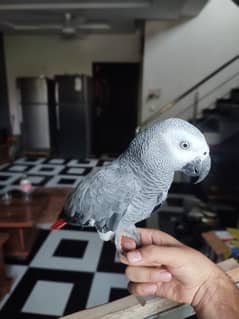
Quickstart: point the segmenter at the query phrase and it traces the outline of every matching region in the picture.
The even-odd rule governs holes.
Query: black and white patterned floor
[[[13,285],[10,293],[0,300],[0,318],[29,319],[53,319],[90,307],[120,298],[127,295],[127,280],[124,274],[124,266],[117,261],[115,254],[114,246],[110,243],[102,242],[93,229],[82,230],[75,227],[67,226],[62,230],[50,231],[50,225],[37,225],[41,229],[40,234],[31,255],[27,260],[7,259],[7,272],[13,279]],[[9,191],[13,191],[19,188],[19,182],[23,175],[27,175],[34,187],[42,186],[46,187],[51,186],[57,187],[68,186],[75,187],[82,178],[91,171],[108,164],[110,160],[91,159],[83,161],[72,159],[67,160],[58,158],[32,158],[22,157],[12,163],[0,165],[0,196]],[[168,209],[179,215],[182,211],[182,195],[176,195],[175,199],[171,194],[171,203],[162,208],[166,213]]]

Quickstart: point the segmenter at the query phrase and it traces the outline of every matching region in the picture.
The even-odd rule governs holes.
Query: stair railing
[[[236,55],[236,56],[225,63],[212,72],[197,83],[194,85],[189,89],[170,102],[164,105],[155,113],[140,124],[136,129],[136,133],[137,133],[141,130],[140,129],[155,121],[164,113],[170,110],[175,107],[177,103],[183,99],[194,91],[196,91],[198,88],[211,79],[216,75],[222,71],[237,60],[239,60],[239,55]],[[197,115],[198,103],[198,93],[196,92],[194,99],[194,104],[193,119],[195,120]]]

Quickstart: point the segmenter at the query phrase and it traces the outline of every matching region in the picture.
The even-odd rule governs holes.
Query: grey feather
[[[129,167],[122,168],[119,161],[115,161],[111,164],[104,167],[94,174],[90,174],[79,184],[74,192],[69,199],[67,205],[67,210],[71,213],[72,218],[72,222],[82,225],[88,224],[88,223],[92,218],[95,222],[98,230],[103,232],[110,231],[114,231],[117,227],[119,222],[125,213],[133,197],[139,193],[140,187],[140,182]],[[70,221],[71,219],[68,215],[68,221]]]
[[[132,237],[139,243],[139,238],[135,226],[136,223],[150,216],[155,206],[160,205],[166,199],[168,191],[172,183],[175,171],[181,171],[191,176],[198,176],[200,181],[204,179],[210,170],[210,164],[209,149],[206,141],[202,133],[195,127],[186,121],[179,119],[169,119],[157,123],[146,129],[137,135],[130,144],[127,150],[109,165],[102,168],[95,173],[88,175],[77,187],[68,200],[65,206],[65,217],[68,222],[87,226],[94,224],[96,228],[101,235],[108,232],[115,234],[115,242],[117,250],[121,249],[120,239],[123,234],[127,234]]]

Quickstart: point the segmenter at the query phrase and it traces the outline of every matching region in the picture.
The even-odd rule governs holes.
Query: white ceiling
[[[69,32],[100,32],[127,33],[134,32],[142,24],[144,20],[173,20],[182,17],[191,17],[197,15],[207,2],[207,0],[136,0],[128,1],[106,0],[102,1],[98,0],[90,0],[86,1],[82,0],[40,0],[0,0],[0,31],[10,34],[56,34],[62,32],[63,27]]]

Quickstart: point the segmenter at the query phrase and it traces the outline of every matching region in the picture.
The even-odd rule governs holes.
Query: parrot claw
[[[141,242],[140,235],[137,231],[135,226],[134,226],[125,231],[121,231],[116,233],[115,238],[115,244],[118,256],[118,257],[122,255],[123,256],[125,257],[127,252],[122,249],[122,245],[121,243],[122,237],[127,237],[133,239],[136,243],[136,247],[140,247],[141,246]]]

